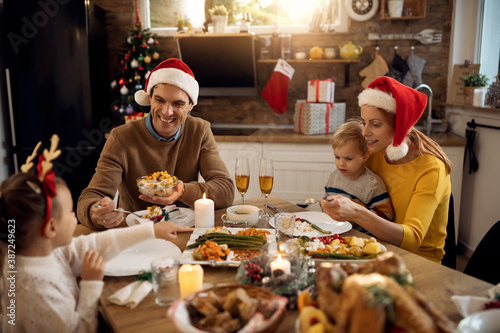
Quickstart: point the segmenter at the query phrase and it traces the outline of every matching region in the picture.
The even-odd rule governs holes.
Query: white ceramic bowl
[[[491,310],[480,311],[468,316],[461,320],[458,326],[458,331],[461,333],[496,333],[500,332],[500,309],[489,309]]]
[[[252,227],[256,225],[259,221],[259,217],[262,213],[262,210],[255,206],[249,205],[235,205],[227,208],[225,213],[221,219],[236,222],[240,222],[247,221],[248,227]]]
[[[165,180],[166,179],[158,179],[156,180],[148,179],[144,176],[137,178],[137,185],[140,192],[145,195],[149,197],[160,196],[167,196],[173,193],[177,184],[177,179],[173,177],[173,178]]]

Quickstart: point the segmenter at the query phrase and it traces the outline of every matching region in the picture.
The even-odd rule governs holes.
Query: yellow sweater
[[[105,196],[113,198],[118,188],[120,194],[119,201],[119,206],[130,211],[145,210],[151,203],[138,199],[139,193],[136,182],[136,178],[158,171],[165,171],[176,176],[185,183],[185,192],[179,201],[192,207],[195,201],[200,198],[206,192],[207,197],[214,200],[215,209],[224,208],[230,206],[234,199],[235,187],[226,167],[219,154],[216,142],[210,128],[210,123],[200,118],[188,116],[183,124],[178,138],[170,142],[159,141],[150,134],[143,119],[119,126],[112,130],[106,142],[96,167],[96,171],[87,188],[83,190],[78,201],[77,212],[79,221],[90,228],[103,229],[90,220],[90,206],[100,199]],[[199,173],[203,178],[205,182],[198,182]],[[124,221],[121,226],[127,226]]]
[[[365,165],[381,177],[384,181],[391,199],[394,210],[394,222],[402,225],[404,232],[401,248],[414,252],[426,258],[440,263],[444,253],[444,247],[446,236],[446,230],[451,189],[450,177],[443,162],[434,156],[427,154],[422,155],[408,163],[400,165],[392,165],[387,163],[382,153],[374,153]]]

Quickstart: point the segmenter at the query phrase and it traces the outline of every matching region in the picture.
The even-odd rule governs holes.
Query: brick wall
[[[433,89],[433,108],[440,114],[445,112],[442,105],[446,100],[448,67],[453,0],[427,0],[426,18],[414,20],[380,20],[380,10],[374,18],[366,22],[350,21],[349,33],[309,34],[293,34],[292,48],[303,46],[307,48],[314,46],[342,45],[348,41],[362,46],[364,50],[359,63],[350,64],[350,83],[348,87],[344,87],[344,64],[292,64],[296,71],[290,84],[288,95],[289,110],[285,114],[279,115],[274,113],[260,94],[272,73],[274,64],[257,64],[259,96],[255,97],[202,97],[192,112],[193,116],[198,116],[215,123],[278,124],[292,124],[295,99],[306,99],[307,81],[316,78],[322,79],[331,78],[336,82],[335,101],[347,103],[346,117],[358,115],[357,96],[362,90],[361,83],[363,79],[358,73],[374,59],[376,45],[386,62],[390,64],[394,54],[394,46],[398,45],[398,54],[406,59],[410,52],[411,45],[415,45],[414,54],[427,60],[422,75],[423,82]],[[128,35],[128,28],[133,27],[135,21],[134,0],[93,0],[107,12],[110,72],[114,74],[118,61],[118,54],[123,42],[123,38]],[[417,33],[424,29],[435,29],[444,31],[442,43],[424,45],[417,41],[404,40],[392,41],[370,41],[367,37],[370,32],[386,34],[393,33]],[[178,56],[173,37],[159,37],[161,56],[165,58]],[[336,49],[337,57],[339,57],[338,47]]]

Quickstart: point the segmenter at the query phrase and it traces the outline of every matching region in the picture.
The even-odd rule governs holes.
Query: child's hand
[[[82,264],[82,272],[81,274],[82,280],[92,280],[99,281],[103,279],[104,273],[105,263],[102,257],[99,253],[92,250],[88,250],[84,256]]]
[[[192,231],[195,229],[188,227],[175,225],[173,222],[169,221],[160,221],[162,222],[155,223],[154,226],[154,230],[156,238],[160,238],[166,240],[173,240],[177,238],[177,232],[183,232]]]

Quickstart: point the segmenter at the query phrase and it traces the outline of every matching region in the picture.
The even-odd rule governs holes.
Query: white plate
[[[292,213],[298,218],[305,219],[313,223],[321,228],[326,231],[331,231],[331,234],[323,234],[317,230],[313,229],[309,232],[299,232],[301,233],[294,232],[294,236],[301,236],[316,237],[325,236],[344,233],[352,229],[352,224],[349,222],[340,222],[333,220],[330,216],[325,213],[321,212],[299,212],[297,213]],[[269,223],[274,229],[275,225],[274,222],[274,218],[269,219]]]
[[[194,211],[188,208],[178,207],[178,208],[186,217],[171,219],[172,222],[179,225],[191,227],[194,226],[194,215],[195,217]],[[140,218],[130,213],[126,218],[126,222],[128,226],[132,226],[140,224],[152,222],[149,218]],[[148,213],[148,210],[141,210],[141,211],[134,212],[142,216]]]
[[[500,330],[500,309],[491,309],[489,310],[481,311],[468,316],[461,320],[458,326],[458,331],[461,333],[498,333]]]
[[[171,242],[160,239],[149,239],[144,241],[126,249],[106,263],[104,272],[106,276],[127,276],[136,275],[141,271],[149,271],[151,262],[156,259],[162,257],[170,257],[178,260],[181,259],[182,254],[179,248]]]
[[[185,250],[182,254],[182,263],[208,265],[212,264],[208,261],[198,261],[193,259],[192,254],[195,250],[194,247],[193,249]],[[275,231],[274,229],[261,228],[257,228],[260,230],[266,230],[270,232],[267,236],[267,240],[270,245],[269,250],[270,253],[277,253]],[[188,245],[194,243],[197,238],[202,235],[208,230],[213,228],[195,228],[187,244]],[[215,267],[218,264],[222,266],[225,264],[235,265],[239,265],[241,261],[231,259],[234,257],[233,251],[231,251],[226,260],[220,262],[216,262]],[[230,231],[234,234],[241,230],[245,230],[245,228],[230,228]]]

